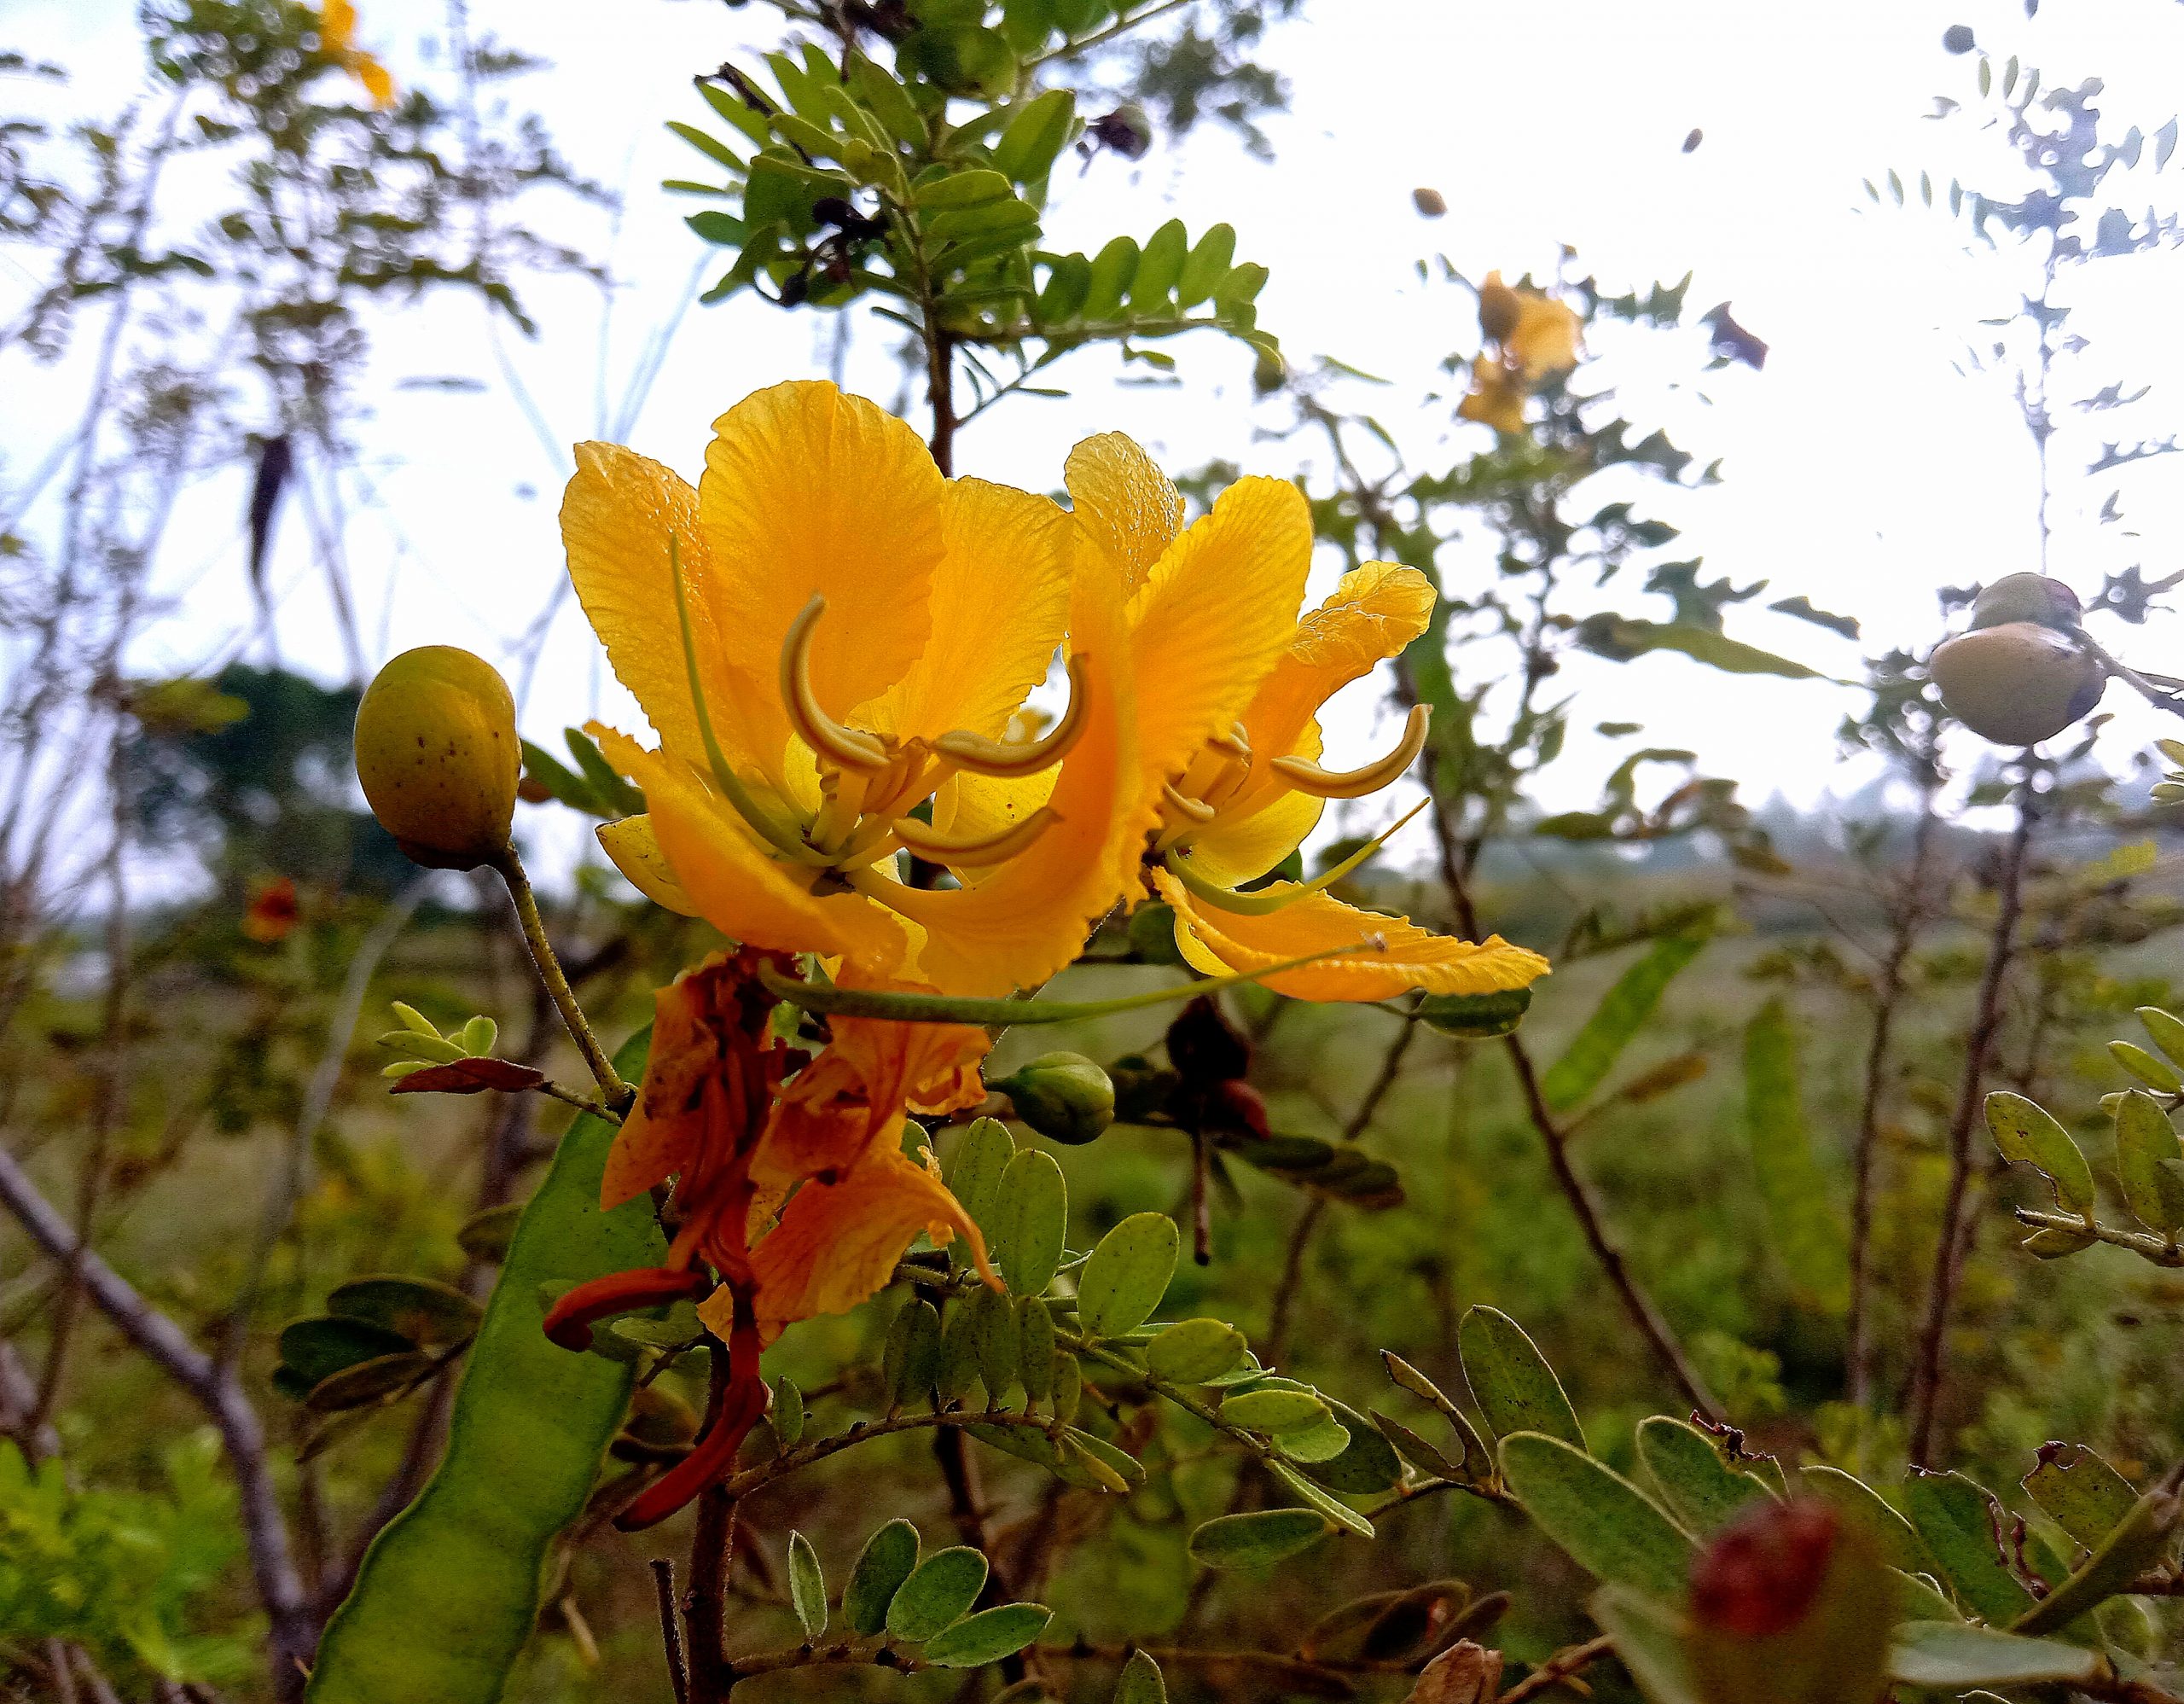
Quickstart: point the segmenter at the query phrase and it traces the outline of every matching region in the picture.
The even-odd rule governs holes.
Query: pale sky
[[[1292,79],[1293,110],[1268,123],[1277,163],[1257,162],[1215,127],[1131,166],[1112,157],[1058,174],[1047,246],[1092,247],[1118,231],[1144,237],[1169,217],[1236,226],[1239,255],[1271,266],[1259,317],[1297,362],[1325,354],[1397,381],[1369,405],[1427,465],[1467,440],[1413,402],[1443,354],[1476,346],[1467,296],[1419,284],[1411,263],[1439,252],[1467,275],[1552,271],[1561,244],[1615,291],[1693,271],[1693,309],[1723,301],[1773,349],[1764,370],[1698,375],[1693,345],[1607,339],[1584,385],[1615,384],[1631,417],[1723,466],[1722,486],[1657,500],[1715,577],[1861,616],[1872,648],[1937,638],[1932,590],[2038,566],[2030,447],[2001,380],[1956,371],[1983,317],[2009,314],[2024,274],[1934,212],[1870,205],[1860,181],[1896,168],[2012,190],[2018,180],[1997,137],[1927,119],[1937,93],[1971,102],[1975,61],[1942,51],[1944,27],[1968,23],[1999,61],[2017,52],[2054,84],[2104,77],[2106,110],[2152,133],[2184,90],[2184,7],[2162,0],[2048,0],[2029,22],[2021,0],[1853,0],[1801,7],[1725,0],[1560,0],[1551,7],[1443,0],[1311,0],[1267,50]],[[619,229],[542,197],[537,222],[606,253],[621,285],[603,344],[597,294],[567,280],[530,291],[543,339],[501,338],[545,420],[549,445],[510,398],[476,307],[449,299],[380,323],[364,457],[383,506],[359,515],[351,545],[374,660],[415,643],[463,643],[497,659],[546,602],[562,569],[555,518],[569,440],[598,433],[642,348],[682,297],[701,248],[657,180],[705,172],[662,120],[706,121],[688,75],[772,38],[775,14],[689,0],[471,0],[472,22],[555,61],[509,97],[543,113],[576,166],[624,192]],[[1255,472],[1293,473],[1301,447],[1258,439],[1247,352],[1209,335],[1165,346],[1182,361],[1181,388],[1119,387],[1104,356],[1077,357],[1058,370],[1072,398],[1007,404],[964,433],[958,471],[1051,490],[1069,445],[1098,430],[1127,429],[1176,471],[1223,456]],[[1566,677],[1589,693],[1576,721],[1642,718],[1648,743],[1697,747],[1713,771],[1742,777],[1749,800],[1850,792],[1869,771],[1837,766],[1832,730],[1851,696],[1822,685],[1731,679],[1672,656]],[[690,311],[630,439],[694,477],[712,418],[756,386],[823,371],[832,321],[744,300]],[[2180,267],[2164,253],[2092,269],[2068,286],[2111,376],[2157,386],[2139,431],[2184,427],[2184,340],[2174,329]],[[2061,455],[2065,519],[2120,489],[2123,527],[2064,526],[2052,569],[2090,594],[2106,567],[2171,572],[2184,521],[2173,463],[2158,459],[2098,483],[2071,480],[2073,451]],[[244,619],[241,491],[203,491],[161,578],[184,599],[145,666],[192,663]],[[0,44],[65,61],[78,76],[62,108],[107,106],[138,84],[133,5],[124,0],[0,0]],[[632,720],[572,604],[564,608],[524,709],[525,732],[544,742],[590,713]],[[276,558],[285,655],[337,672],[340,663],[299,515],[289,511]],[[0,455],[18,471],[42,455],[70,375],[0,363]],[[403,80],[438,76],[418,45],[441,18],[436,0],[361,0],[361,34]],[[1836,672],[1856,672],[1854,647],[1752,604],[1731,612],[1730,631]],[[860,317],[851,333],[851,385],[896,399],[891,329]],[[2176,622],[2095,631],[2144,666],[2180,674]],[[1614,748],[1581,743],[1559,805],[1587,803]],[[2118,755],[2171,728],[2117,688]],[[1350,761],[1378,736],[1358,715],[1337,719],[1333,760]],[[479,395],[393,387],[404,376],[482,379]],[[1450,211],[1428,224],[1410,208],[1414,185],[1438,187]],[[1632,576],[1618,602],[1626,614],[1665,614]],[[2167,190],[2148,174],[2120,199],[2135,211]],[[0,292],[20,283],[20,256],[0,253]]]

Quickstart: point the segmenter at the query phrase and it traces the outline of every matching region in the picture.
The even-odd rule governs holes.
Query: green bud
[[[520,765],[513,698],[502,678],[485,660],[456,647],[427,646],[402,654],[380,670],[361,701],[353,737],[357,774],[374,814],[413,861],[432,868],[469,869],[497,862],[507,852]]]
[[[1112,1123],[1115,1108],[1114,1087],[1107,1073],[1092,1061],[1075,1053],[1054,1052],[1034,1059],[1012,1076],[994,1085],[1010,1098],[1017,1117],[1039,1134],[1067,1145],[1081,1145],[1095,1140]]]

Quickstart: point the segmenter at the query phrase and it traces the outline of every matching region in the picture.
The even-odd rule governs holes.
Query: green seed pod
[[[1973,606],[1968,626],[1974,631],[2016,622],[2029,622],[2064,631],[2076,631],[2081,625],[2083,608],[2076,594],[2061,582],[2035,573],[2026,572],[2007,575],[1983,590]]]
[[[1976,733],[2001,746],[2028,746],[2053,736],[2088,714],[2098,704],[2106,681],[2102,663],[2059,632],[2030,621],[2014,621],[1966,633],[1937,647],[1929,661],[1929,672],[1951,714]]]
[[[995,1086],[1010,1098],[1018,1118],[1038,1133],[1067,1145],[1081,1145],[1096,1139],[1112,1122],[1115,1108],[1114,1086],[1105,1071],[1092,1061],[1075,1053],[1058,1052],[1039,1056]]]
[[[403,653],[383,667],[363,697],[353,736],[357,773],[371,809],[408,858],[428,868],[469,869],[497,862],[508,849],[520,764],[513,699],[500,673],[481,658],[457,648],[432,645]]]

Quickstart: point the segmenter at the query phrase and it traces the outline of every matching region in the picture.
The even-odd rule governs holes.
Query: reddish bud
[[[1803,1621],[1818,1596],[1838,1540],[1839,1517],[1827,1504],[1808,1501],[1783,1505],[1769,1500],[1758,1503],[1722,1532],[1698,1559],[1693,1573],[1692,1610],[1700,1627],[1744,1638],[1758,1639],[1782,1633]]]

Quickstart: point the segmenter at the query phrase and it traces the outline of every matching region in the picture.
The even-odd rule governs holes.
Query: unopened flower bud
[[[2100,660],[2051,627],[2022,620],[1977,629],[1944,643],[1932,654],[1927,668],[1950,713],[1972,730],[2000,745],[2027,746],[2051,737],[2087,715],[2097,705],[2106,684],[2106,671]]]
[[[1503,282],[1498,270],[1490,272],[1478,290],[1478,316],[1481,330],[1487,339],[1499,343],[1507,340],[1517,329],[1520,321],[1522,303],[1518,292]]]
[[[1094,139],[1129,160],[1139,160],[1149,150],[1153,138],[1153,128],[1143,108],[1135,104],[1125,104],[1092,121],[1089,129]]]
[[[2030,622],[2064,631],[2076,631],[2081,625],[2083,607],[2076,594],[2060,581],[2032,572],[2009,574],[1983,589],[1973,606],[1968,627],[1975,631],[2016,622]]]
[[[1112,1123],[1115,1108],[1114,1086],[1105,1071],[1091,1060],[1075,1053],[1056,1052],[1039,1056],[995,1086],[1010,1098],[1017,1117],[1039,1134],[1067,1145],[1081,1145],[1095,1140]]]
[[[457,647],[430,646],[410,650],[390,661],[374,680],[360,703],[354,740],[357,774],[374,815],[412,860],[428,868],[468,869],[497,861],[508,848],[520,764],[513,700],[502,677],[485,660]]]

